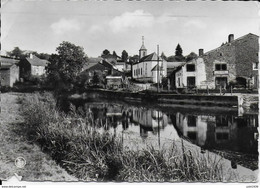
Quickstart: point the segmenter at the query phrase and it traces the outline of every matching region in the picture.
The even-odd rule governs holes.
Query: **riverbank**
[[[23,96],[23,94],[17,93],[5,93],[1,95],[1,102],[0,125],[0,135],[1,139],[0,146],[0,180],[6,180],[13,176],[15,173],[22,177],[22,181],[76,181],[77,179],[69,174],[63,169],[53,160],[50,157],[50,156],[42,152],[39,146],[34,143],[33,141],[29,141],[24,133],[24,119],[19,113],[19,109],[21,104],[18,103],[18,99]],[[23,168],[19,168],[15,165],[15,161],[17,157],[22,157],[26,160],[26,164]]]
[[[200,94],[174,94],[164,93],[148,92],[150,91],[144,92],[133,92],[119,91],[115,91],[100,89],[90,89],[80,95],[72,95],[72,98],[81,98],[85,99],[90,97],[95,98],[114,99],[118,99],[127,101],[131,101],[151,103],[165,104],[174,105],[193,105],[202,106],[225,107],[229,107],[229,108],[241,106],[243,102],[240,95],[216,95],[210,94],[212,95]]]
[[[99,132],[95,130],[96,125],[91,114],[84,112],[79,112],[72,106],[69,114],[65,114],[61,112],[56,108],[55,101],[49,94],[42,95],[34,94],[31,96],[25,96],[22,100],[22,113],[26,120],[26,126],[32,131],[32,135],[37,135],[36,141],[42,148],[46,152],[65,169],[79,179],[85,181],[117,181],[124,181],[131,182],[135,181],[156,182],[195,182],[199,181],[208,182],[216,181],[218,182],[229,181],[222,172],[221,159],[217,160],[212,155],[202,155],[199,151],[187,149],[184,145],[180,145],[173,143],[171,149],[166,151],[162,149],[158,150],[152,147],[142,148],[138,150],[130,150],[124,147],[120,140],[108,132]],[[239,179],[235,180],[232,181],[240,181]]]

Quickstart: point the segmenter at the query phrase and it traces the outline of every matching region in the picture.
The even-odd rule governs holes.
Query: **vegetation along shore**
[[[171,182],[190,181],[188,182],[207,181],[222,182],[226,180],[223,173],[221,160],[217,160],[213,157],[199,154],[196,150],[192,151],[187,149],[183,146],[182,149],[178,149],[173,141],[170,151],[166,151],[163,149],[158,150],[151,146],[137,150],[133,150],[124,147],[120,140],[107,132],[100,132],[95,129],[95,123],[90,113],[83,112],[82,110],[77,110],[72,105],[70,112],[66,114],[58,109],[56,105],[56,101],[51,93],[35,93],[25,95],[19,99],[21,106],[21,114],[25,120],[24,130],[27,130],[27,136],[32,140],[38,143],[42,150],[50,155],[54,160],[71,174],[80,180],[89,181],[122,181],[133,182],[137,181],[156,182],[163,182],[167,181]]]

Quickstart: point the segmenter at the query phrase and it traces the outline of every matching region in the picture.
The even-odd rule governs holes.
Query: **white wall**
[[[156,61],[144,61],[146,62],[141,62],[137,64],[133,65],[133,69],[132,72],[133,78],[143,80],[149,80],[154,82],[157,83],[157,73],[155,70],[152,74],[152,69],[156,66],[158,62]],[[167,63],[164,59],[162,63],[162,61],[159,61],[159,66],[163,66],[164,71],[161,71],[161,75],[165,77],[167,76]],[[139,74],[134,74],[135,72],[139,72]]]
[[[180,88],[187,87],[187,77],[193,76],[194,78],[195,76],[195,85],[200,89],[206,89],[207,86],[205,85],[206,79],[206,72],[204,60],[202,58],[198,58],[189,62],[182,66],[182,68],[178,71],[177,71],[175,75],[176,81],[175,79],[176,88]],[[186,70],[187,64],[195,64],[195,71],[193,72],[187,72],[187,68]],[[180,78],[180,87],[178,84],[178,78]]]

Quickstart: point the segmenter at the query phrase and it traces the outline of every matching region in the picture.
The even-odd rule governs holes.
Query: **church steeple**
[[[144,45],[144,36],[142,36],[142,45],[139,51],[139,59],[141,59],[143,57],[147,55],[147,50]]]

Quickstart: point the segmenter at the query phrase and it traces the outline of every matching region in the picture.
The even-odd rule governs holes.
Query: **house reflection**
[[[150,132],[155,135],[158,135],[159,129],[163,129],[168,123],[168,116],[160,111],[152,109],[148,109],[140,107],[124,107],[123,105],[119,105],[98,103],[99,104],[85,104],[85,111],[91,113],[96,127],[102,127],[106,130],[109,130],[111,128],[116,128],[120,125],[122,125],[122,129],[125,130],[129,129],[130,126],[140,126],[140,136],[144,139],[148,137],[148,133]]]
[[[215,115],[211,116],[207,115],[197,115],[183,114],[178,112],[175,114],[170,115],[173,122],[178,130],[180,134],[189,139],[193,143],[202,147],[206,149],[217,149],[221,150],[226,149],[233,151],[252,153],[257,153],[258,143],[256,138],[258,123],[258,115],[245,115],[242,117],[238,117],[226,115]]]
[[[135,108],[133,108],[133,122],[139,125],[140,127],[140,136],[143,138],[147,138],[148,136],[148,132],[152,132],[152,134],[157,135],[160,129],[164,129],[164,127],[166,127],[168,122],[168,118],[166,114],[165,114],[160,111],[153,109]]]

